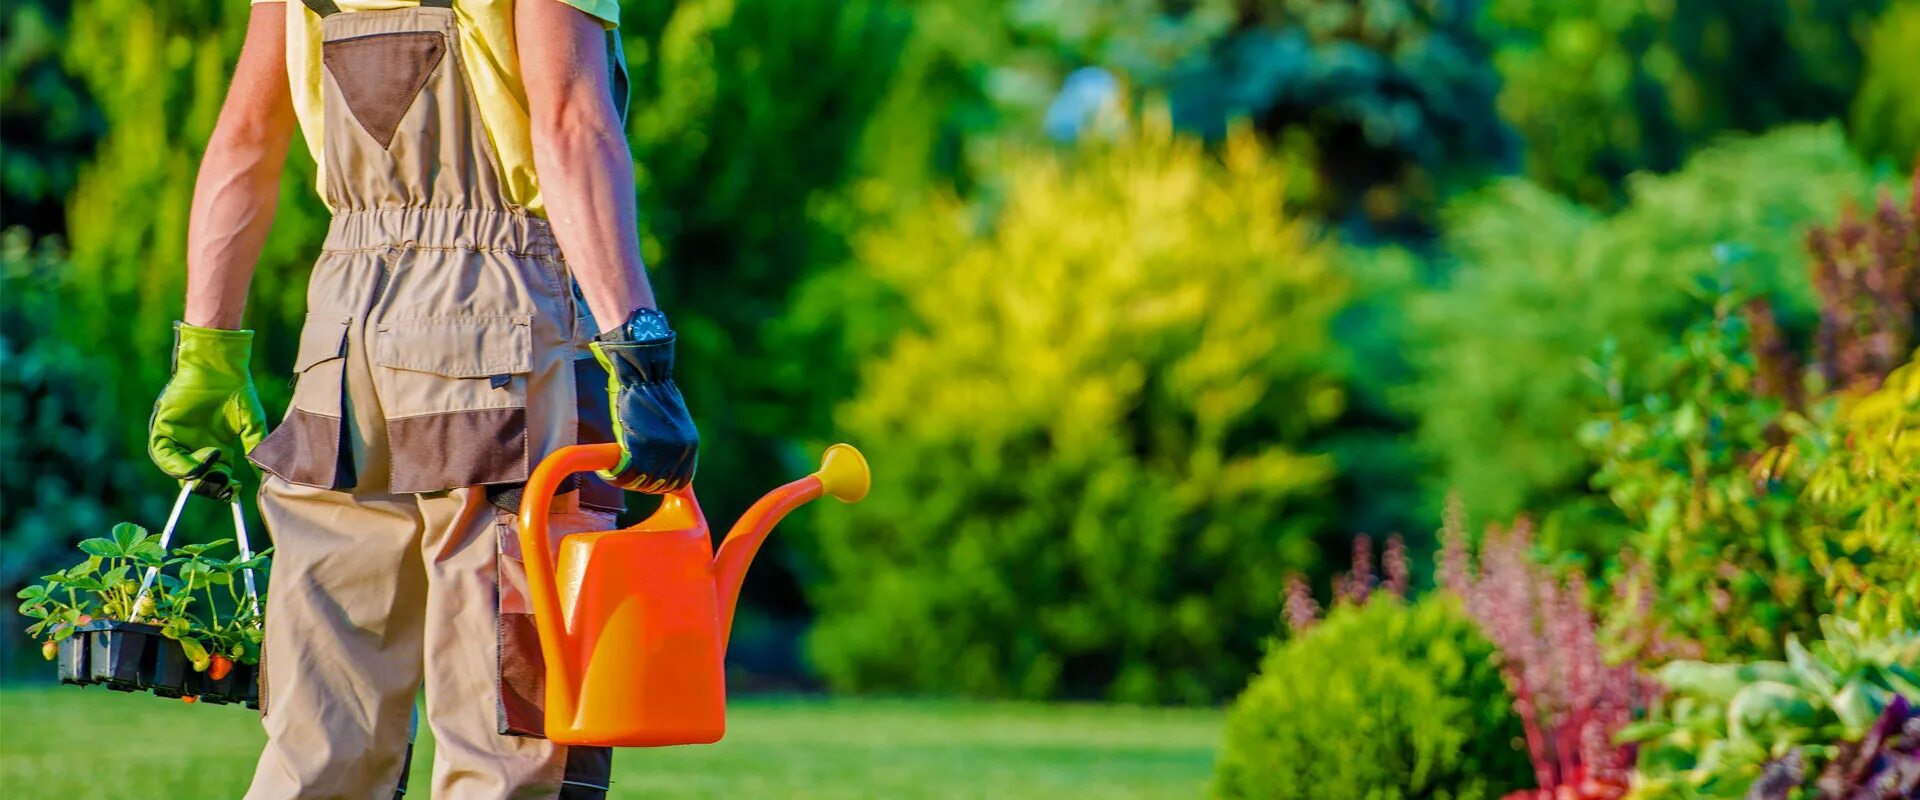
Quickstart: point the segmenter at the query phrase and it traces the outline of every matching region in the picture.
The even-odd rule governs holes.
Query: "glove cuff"
[[[250,330],[235,330],[197,327],[176,321],[173,369],[177,373],[186,368],[207,372],[243,376],[248,374],[254,332]]]
[[[663,341],[644,343],[593,342],[590,346],[598,361],[605,367],[616,384],[631,382],[646,384],[666,383],[672,380],[675,357],[675,338],[670,338]]]

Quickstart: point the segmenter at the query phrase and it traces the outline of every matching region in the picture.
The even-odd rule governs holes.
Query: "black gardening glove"
[[[656,494],[681,490],[691,483],[697,466],[698,433],[672,377],[675,337],[662,313],[642,308],[625,324],[596,338],[590,348],[607,373],[615,440],[621,447],[622,459],[614,469],[597,472],[607,482],[627,490]]]

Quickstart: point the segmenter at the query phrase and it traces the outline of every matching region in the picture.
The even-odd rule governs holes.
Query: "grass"
[[[614,798],[1023,798],[1027,797],[1190,798],[1203,796],[1223,718],[1220,711],[1103,706],[848,699],[752,699],[734,701],[727,738],[717,745],[649,750],[622,750],[615,755]],[[254,714],[240,708],[193,705],[95,688],[37,686],[0,688],[0,794],[8,798],[240,797],[263,739]],[[416,796],[424,796],[432,745],[424,741],[415,758]]]

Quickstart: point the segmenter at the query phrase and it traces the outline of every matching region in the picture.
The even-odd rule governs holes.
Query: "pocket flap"
[[[373,361],[377,366],[428,373],[455,378],[477,378],[530,372],[532,314],[526,315],[439,317],[394,320],[381,324],[374,339]]]
[[[315,365],[343,356],[345,339],[351,318],[345,316],[308,314],[301,332],[293,372],[297,374],[305,372]]]

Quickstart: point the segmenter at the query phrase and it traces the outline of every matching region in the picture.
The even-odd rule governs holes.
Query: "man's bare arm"
[[[632,159],[611,94],[606,33],[600,21],[557,0],[525,0],[516,4],[516,38],[523,79],[529,100],[534,158],[552,228],[598,325],[604,330],[622,325],[635,309],[656,307],[640,256]]]
[[[285,61],[285,3],[252,5],[245,42],[229,89],[197,176],[188,233],[188,273],[185,323],[199,327],[239,328],[255,265],[272,224],[278,200],[280,176],[296,122]]]

